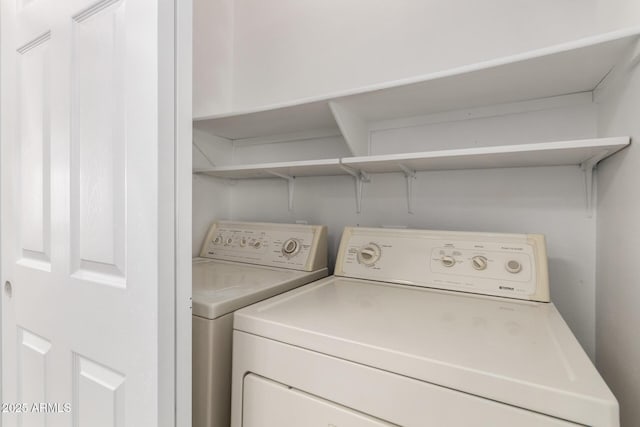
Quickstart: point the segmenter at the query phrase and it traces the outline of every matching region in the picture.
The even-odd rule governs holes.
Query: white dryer
[[[445,426],[537,427],[586,425],[608,427],[619,426],[618,403],[549,299],[545,239],[539,235],[496,234],[362,228],[345,228],[338,254],[335,275],[238,311],[234,320],[234,338],[232,427],[276,427]]]
[[[220,221],[212,225],[204,242],[200,257],[193,260],[193,314],[192,318],[193,332],[193,427],[228,427],[230,422],[232,342],[233,312],[238,309],[327,276],[327,230],[325,226],[230,222]]]

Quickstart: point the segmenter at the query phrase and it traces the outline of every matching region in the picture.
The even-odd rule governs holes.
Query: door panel
[[[124,389],[125,377],[121,374],[76,354],[74,364],[74,406],[79,417],[74,418],[74,426],[93,426],[100,427],[115,426],[120,427],[125,425],[125,393]]]
[[[173,157],[159,158],[159,150],[174,152],[172,138],[159,139],[159,115],[174,106],[158,103],[160,90],[173,94],[173,86],[159,84],[161,56],[158,37],[160,13],[173,13],[173,6],[158,7],[163,0],[0,0],[1,70],[2,283],[11,282],[11,292],[2,291],[2,402],[27,404],[25,414],[3,413],[3,427],[24,426],[73,427],[171,425],[173,420],[158,420],[158,401],[171,404],[174,365],[172,357],[158,354],[160,345],[171,355],[174,336],[171,321],[160,331],[158,301],[173,307],[172,257],[159,255],[158,240],[172,242],[174,231],[172,223],[159,227],[159,217],[173,215],[175,204],[160,202],[159,171],[173,177]],[[159,390],[159,362],[163,359],[163,373],[169,377]],[[160,264],[170,273],[165,277],[158,274]],[[163,60],[168,70],[173,73],[173,63]]]
[[[46,402],[47,377],[46,373],[47,357],[51,348],[51,343],[47,340],[21,328],[18,333],[20,338],[18,350],[19,354],[18,359],[19,363],[18,380],[18,394],[19,402]],[[26,416],[20,415],[23,426],[43,426],[45,417],[43,413]]]
[[[100,3],[73,17],[73,48],[74,68],[72,72],[71,143],[71,176],[72,272],[77,277],[97,282],[125,287],[125,256],[126,226],[125,220],[126,196],[125,150],[126,138],[124,125],[126,112],[124,84],[124,1],[108,1]]]
[[[49,50],[50,32],[46,33],[18,48],[18,74],[19,78],[18,101],[19,123],[18,136],[20,148],[20,180],[21,214],[20,235],[23,265],[50,271],[50,189],[48,185],[50,178],[50,157],[49,102],[48,98],[50,66],[49,61]]]

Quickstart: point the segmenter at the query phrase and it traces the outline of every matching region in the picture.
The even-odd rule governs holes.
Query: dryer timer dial
[[[381,255],[381,250],[379,246],[375,243],[372,242],[365,245],[358,250],[357,255],[358,262],[366,266],[372,266],[380,259]]]

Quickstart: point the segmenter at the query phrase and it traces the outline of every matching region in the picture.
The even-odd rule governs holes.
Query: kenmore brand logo
[[[504,290],[508,290],[512,291],[516,290],[512,287],[504,286],[500,285],[502,286],[499,286],[499,289]]]

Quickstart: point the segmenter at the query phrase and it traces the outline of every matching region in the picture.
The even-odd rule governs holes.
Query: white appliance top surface
[[[218,317],[261,300],[326,276],[327,268],[310,272],[300,271],[282,268],[259,266],[223,261],[197,258],[193,260],[192,281],[193,314],[210,319],[214,319]]]
[[[615,399],[559,314],[553,304],[484,296],[357,279],[330,277],[236,312],[234,322],[235,329],[302,347],[421,380],[579,423],[597,426],[617,425],[618,407]]]

